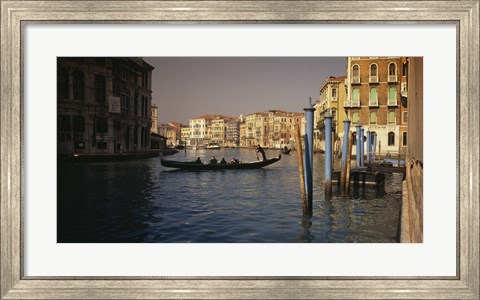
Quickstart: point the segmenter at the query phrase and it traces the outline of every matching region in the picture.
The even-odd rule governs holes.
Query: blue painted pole
[[[359,167],[361,162],[361,125],[359,122],[356,126],[356,166]]]
[[[342,149],[342,155],[341,176],[341,185],[342,189],[345,189],[346,174],[347,168],[347,164],[349,161],[347,163],[348,150],[349,145],[348,144],[349,138],[348,138],[350,127],[350,123],[351,123],[347,115],[347,117],[344,121],[344,131]]]
[[[360,139],[361,146],[360,147],[361,156],[360,157],[360,165],[363,166],[364,166],[364,158],[365,150],[364,133],[364,128],[361,128]]]
[[[325,191],[326,195],[330,195],[331,193],[332,168],[332,117],[328,110],[325,117]]]
[[[310,215],[313,210],[313,144],[314,120],[314,113],[315,109],[312,104],[310,99],[310,105],[308,108],[304,108],[306,121],[305,142],[305,158],[306,186],[308,202],[308,207]]]
[[[371,159],[371,136],[369,128],[366,133],[367,135],[367,164],[369,164]]]
[[[373,136],[373,159],[375,162],[376,158],[376,147],[377,137],[377,133],[375,132]]]

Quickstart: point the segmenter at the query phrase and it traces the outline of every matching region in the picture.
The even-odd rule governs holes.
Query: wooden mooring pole
[[[344,131],[342,149],[342,158],[341,171],[340,186],[343,191],[346,190],[346,169],[349,145],[351,141],[349,140],[350,132],[350,121],[348,118],[344,120]]]
[[[351,155],[353,148],[353,133],[349,132],[348,135],[348,148],[347,155],[345,181],[345,189],[347,192],[349,191],[350,183],[351,162]]]
[[[296,145],[296,149],[298,164],[298,169],[300,180],[300,184],[302,200],[303,214],[307,215],[309,210],[308,207],[306,191],[305,180],[305,176],[303,158],[303,151],[301,138],[300,125],[296,125],[295,133]]]

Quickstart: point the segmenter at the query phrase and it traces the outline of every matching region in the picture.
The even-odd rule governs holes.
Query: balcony
[[[358,101],[347,101],[344,106],[345,107],[360,107],[360,102]]]
[[[372,100],[374,99],[370,99],[369,102],[369,106],[372,107],[378,107],[378,99]]]
[[[388,81],[389,83],[393,83],[398,82],[397,75],[388,75]]]
[[[387,105],[390,106],[398,106],[398,104],[396,98],[394,99],[388,99],[387,101]]]
[[[369,83],[378,83],[378,76],[369,76]]]
[[[350,83],[355,84],[360,84],[360,76],[353,76],[352,78],[352,82]]]

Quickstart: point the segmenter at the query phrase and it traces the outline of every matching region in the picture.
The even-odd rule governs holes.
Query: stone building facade
[[[150,133],[152,124],[151,113],[151,101],[152,97],[151,84],[153,67],[140,58],[76,57],[58,57],[57,62],[57,155],[62,156],[67,156],[89,154],[115,154],[144,152],[150,150]]]
[[[349,118],[352,122],[351,130],[355,131],[355,126],[358,122],[364,127],[365,131],[370,130],[371,133],[377,132],[377,148],[381,147],[382,155],[392,155],[396,156],[401,150],[402,138],[400,135],[400,129],[402,122],[402,112],[407,110],[401,107],[401,82],[404,75],[404,59],[401,57],[349,57],[347,67],[347,99],[345,104],[345,108],[348,112]],[[355,146],[353,152],[355,154]]]

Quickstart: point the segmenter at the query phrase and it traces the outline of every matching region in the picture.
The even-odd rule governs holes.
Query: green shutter
[[[371,88],[370,93],[370,99],[374,101],[378,100],[377,99],[377,89],[375,88]]]
[[[388,123],[393,124],[391,123],[395,123],[395,113],[393,112],[389,112],[388,117]]]
[[[352,102],[357,103],[359,100],[359,90],[356,88],[354,88],[352,92]]]

